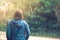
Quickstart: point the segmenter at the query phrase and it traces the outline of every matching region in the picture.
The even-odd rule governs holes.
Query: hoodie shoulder
[[[26,24],[28,23],[24,20],[22,20],[24,24]]]
[[[24,23],[26,23],[26,21],[24,20],[21,21]]]
[[[21,21],[25,22],[27,21],[23,20]]]

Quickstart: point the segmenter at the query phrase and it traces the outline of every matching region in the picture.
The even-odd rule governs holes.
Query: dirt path
[[[40,37],[30,36],[29,40],[60,40],[60,39],[54,38],[50,38]],[[4,35],[7,33],[3,32],[0,31],[0,40],[6,40],[6,36]]]

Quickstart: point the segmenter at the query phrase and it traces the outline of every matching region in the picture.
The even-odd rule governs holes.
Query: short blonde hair
[[[20,17],[18,18],[23,19],[23,10],[21,9],[17,9],[14,14],[14,18],[16,19],[16,17]]]

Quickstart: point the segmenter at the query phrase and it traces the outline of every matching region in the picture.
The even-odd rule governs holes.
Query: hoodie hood
[[[20,27],[22,26],[22,22],[21,21],[23,20],[13,20],[12,23],[17,26]]]

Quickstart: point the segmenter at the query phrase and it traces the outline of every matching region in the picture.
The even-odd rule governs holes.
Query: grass
[[[55,33],[54,31],[48,32],[43,30],[39,30],[39,32],[32,32],[31,30],[31,35],[34,36],[46,37],[56,38],[60,38],[60,32],[56,31]],[[4,25],[0,25],[0,31],[6,31],[6,26]]]
[[[46,37],[55,38],[60,38],[60,34],[56,33],[51,33],[53,32],[49,33],[45,32],[44,33],[36,32],[32,32],[31,35],[34,36]]]
[[[6,31],[6,26],[4,25],[0,25],[0,31]]]

